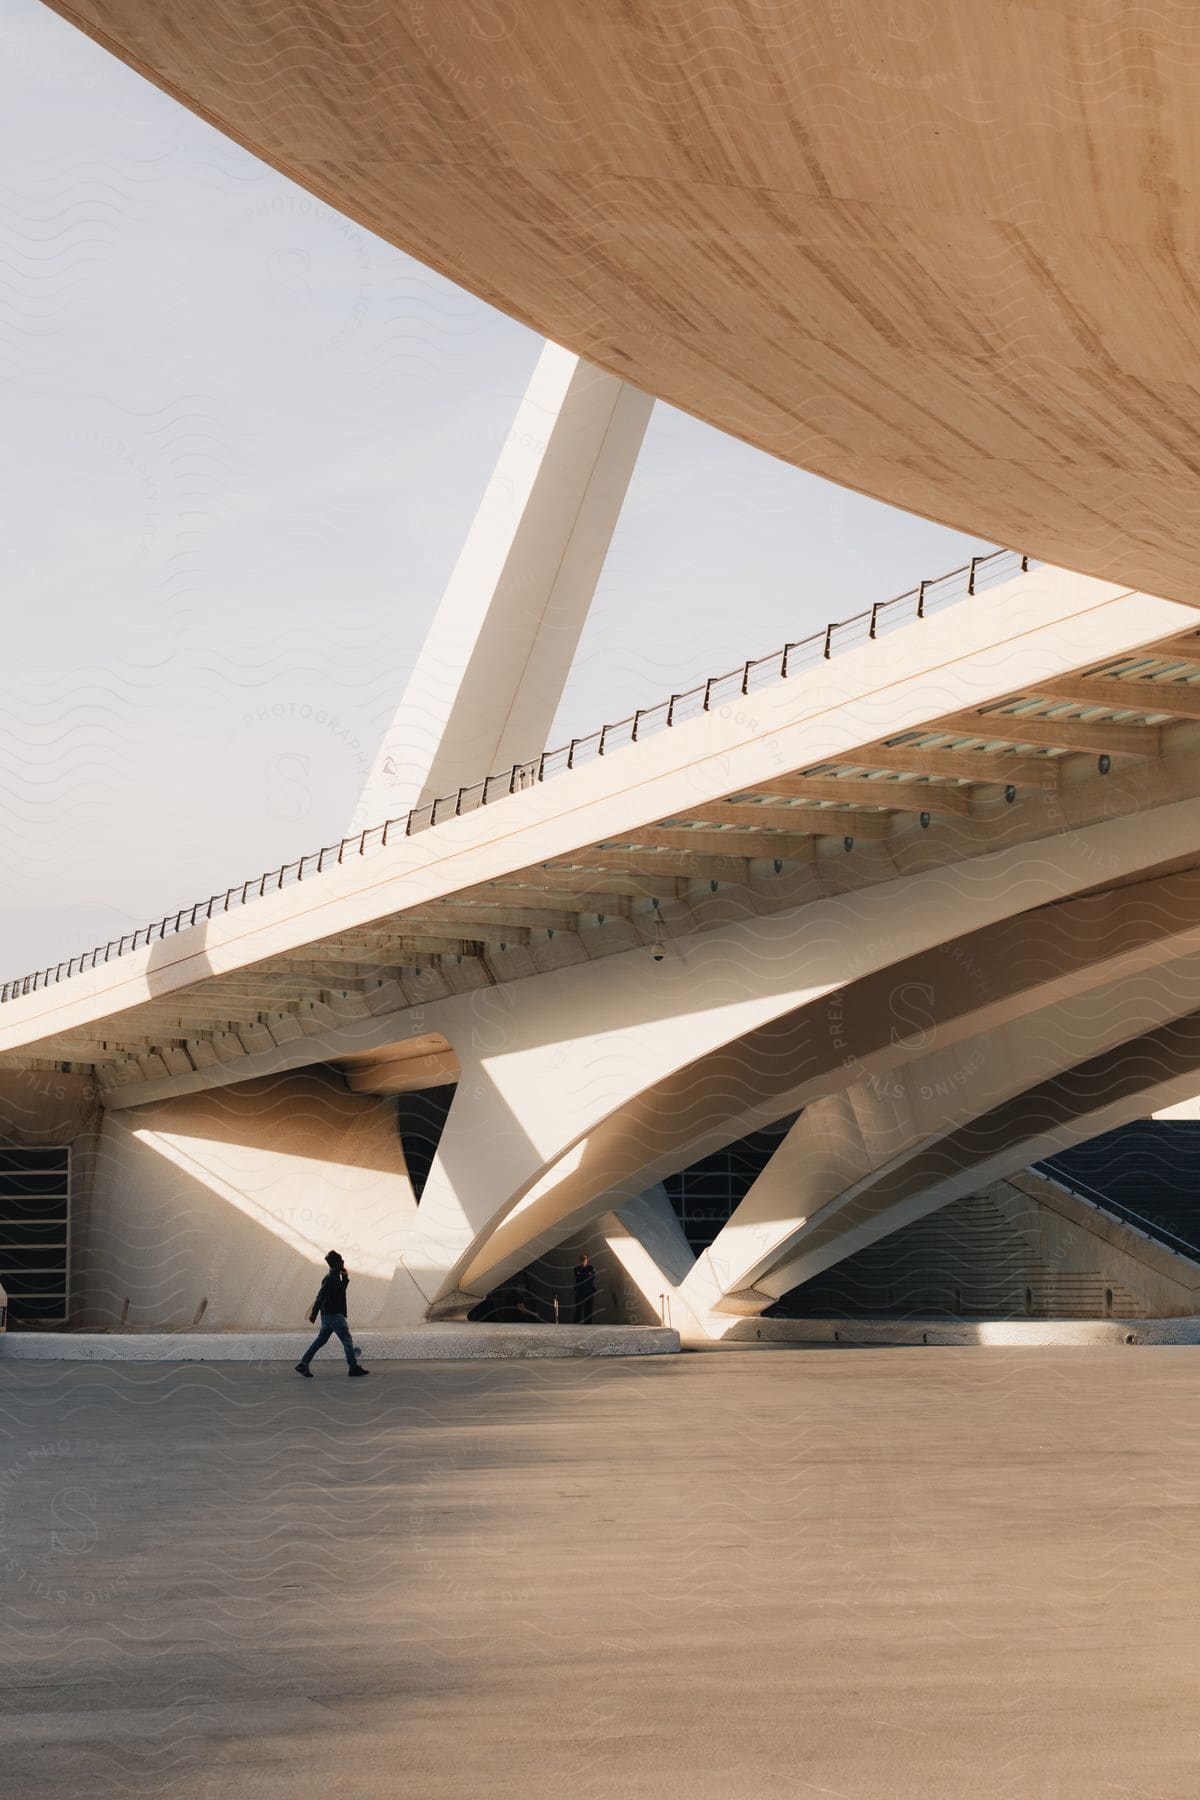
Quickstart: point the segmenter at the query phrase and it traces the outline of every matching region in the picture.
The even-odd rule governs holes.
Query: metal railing
[[[927,617],[1029,569],[1029,558],[1016,552],[1001,550],[972,558],[969,563],[813,634],[679,693],[560,748],[486,778],[453,794],[340,840],[192,904],[108,943],[2,985],[0,1005],[127,955],[339,865],[349,857],[366,856],[451,818],[463,815],[708,712],[724,714],[747,696],[910,622]]]
[[[1200,1247],[1143,1215],[1137,1213],[1088,1184],[1067,1176],[1051,1159],[1043,1159],[1030,1165],[1035,1172],[1053,1185],[1128,1224],[1150,1240],[1158,1242],[1174,1254],[1187,1256],[1191,1260],[1200,1262]]]

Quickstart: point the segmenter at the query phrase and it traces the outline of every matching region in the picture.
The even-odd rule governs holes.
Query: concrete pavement
[[[790,1350],[763,1346],[744,1354],[565,1362],[389,1365],[351,1384],[332,1359],[309,1384],[277,1366],[9,1364],[0,1368],[0,1568],[5,1596],[0,1773],[11,1795],[176,1794],[206,1800],[294,1800],[298,1796],[620,1795],[635,1800],[806,1800],[1185,1800],[1200,1786],[1200,1637],[1194,1598],[1200,1567],[1200,1364],[1191,1348]]]

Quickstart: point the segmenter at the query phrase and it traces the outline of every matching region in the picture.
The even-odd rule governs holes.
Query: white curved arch
[[[907,1187],[906,1170],[936,1166],[940,1145],[1015,1098],[1099,1055],[1193,1011],[1200,1002],[1200,951],[1017,1018],[999,1030],[917,1058],[883,1081],[871,1077],[808,1108],[682,1286],[689,1303],[695,1310],[756,1311],[805,1277],[790,1278],[815,1239],[828,1246],[856,1240],[860,1229],[890,1216],[897,1187]]]
[[[990,1114],[935,1142],[901,1168],[887,1204],[876,1206],[867,1216],[815,1225],[811,1235],[755,1285],[761,1296],[755,1311],[854,1252],[996,1179],[1013,1175],[1052,1151],[1076,1144],[1194,1096],[1200,1076],[1200,1013],[1192,1012],[1155,1031],[1128,1040],[1063,1072],[1057,1079],[1020,1092]]]
[[[402,1263],[428,1304],[475,1292],[552,1228],[564,1230],[626,1178],[633,1194],[649,1184],[644,1147],[653,1137],[655,1107],[725,1105],[722,1142],[739,1134],[725,1124],[754,1115],[756,1095],[738,1086],[743,1047],[752,1034],[914,952],[934,950],[963,912],[942,870],[935,879],[916,875],[857,895],[848,916],[845,898],[697,937],[672,977],[676,998],[663,1010],[649,996],[644,963],[634,956],[618,959],[619,968],[564,970],[547,993],[540,983],[510,990],[504,1040],[494,1052],[468,1047],[437,1008],[429,1016],[459,1048],[467,1103],[452,1110]],[[1152,860],[1154,849],[1200,852],[1200,806],[1182,805],[972,862],[971,914],[1000,920],[1025,912],[1030,898],[1044,902],[1092,884],[1099,866],[1117,879]],[[1195,935],[1195,876],[1170,876],[1146,893],[1134,888],[1074,902],[1072,931],[1086,944],[1087,914],[1093,914],[1092,954],[1071,969],[1051,946],[1061,932],[1049,916],[1025,929],[1045,933],[1044,998],[1088,990],[1124,971],[1153,968]],[[840,1054],[826,1057],[823,1070],[780,1073],[772,1102],[777,1116],[821,1092],[849,1084]],[[728,958],[750,948],[758,953],[739,974],[740,1000],[724,1004]],[[1027,988],[996,999],[994,1019],[1029,1005]],[[895,1066],[916,1052],[903,1041],[885,1046],[881,1066]],[[574,1021],[566,1047],[548,1031],[550,1016]],[[591,1064],[586,1047],[595,1037],[620,1053]],[[1150,928],[1130,936],[1128,927],[1141,913]],[[988,1016],[977,1000],[963,1016]],[[639,1095],[647,1098],[639,1125]]]

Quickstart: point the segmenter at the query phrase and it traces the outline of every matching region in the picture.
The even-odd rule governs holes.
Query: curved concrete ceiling
[[[1200,431],[1197,426],[1200,110],[1195,107],[1200,15],[1178,4],[955,0],[739,0],[698,12],[681,0],[581,7],[576,0],[416,0],[370,8],[349,0],[280,8],[273,0],[52,0],[58,11],[192,109],[340,210],[512,315],[643,388],[795,464],[920,514],[1081,570],[1191,602],[1200,543]]]

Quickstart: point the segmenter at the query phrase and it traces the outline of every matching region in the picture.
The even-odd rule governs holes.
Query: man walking
[[[574,1323],[591,1324],[596,1290],[596,1275],[587,1252],[582,1252],[573,1272],[574,1280]]]
[[[319,1312],[321,1321],[320,1331],[295,1368],[303,1376],[311,1378],[310,1362],[315,1353],[335,1334],[343,1346],[348,1365],[348,1375],[354,1378],[369,1374],[358,1362],[348,1325],[347,1289],[350,1278],[340,1254],[332,1250],[325,1258],[330,1272],[324,1279],[309,1314],[310,1322],[315,1322]]]

